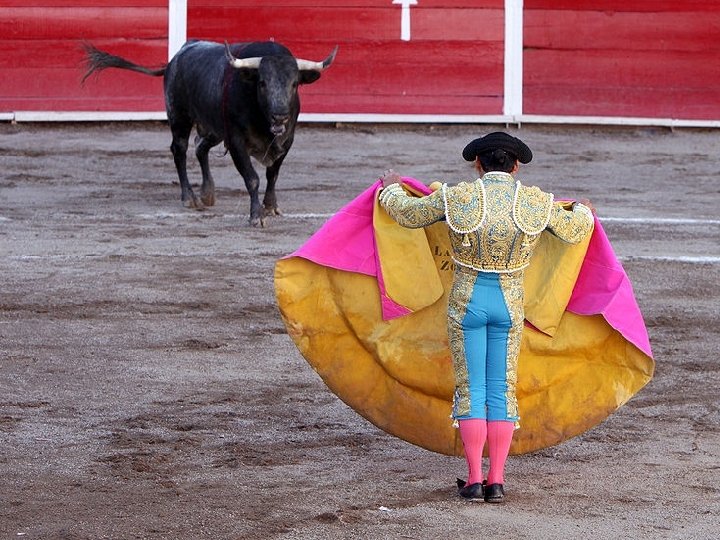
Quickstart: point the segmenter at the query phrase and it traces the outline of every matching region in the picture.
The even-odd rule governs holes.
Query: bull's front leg
[[[249,222],[251,226],[255,227],[259,226],[264,227],[264,218],[259,199],[259,178],[257,173],[253,167],[249,156],[241,139],[233,137],[228,144],[230,153],[236,168],[244,180],[248,192],[250,196],[250,215]]]
[[[265,215],[282,215],[278,207],[276,198],[275,185],[279,175],[280,168],[286,156],[282,156],[266,169],[266,177],[267,183],[263,203]]]

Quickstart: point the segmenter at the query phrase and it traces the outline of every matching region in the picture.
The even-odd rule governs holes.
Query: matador
[[[463,158],[474,162],[482,176],[476,180],[451,186],[443,184],[428,196],[416,197],[407,194],[398,182],[400,176],[391,171],[384,175],[380,203],[391,217],[404,227],[421,228],[442,220],[447,222],[455,267],[454,279],[448,302],[447,330],[455,376],[455,389],[452,414],[460,430],[469,470],[467,482],[457,480],[461,495],[469,500],[482,499],[488,502],[502,502],[504,497],[504,469],[514,429],[519,426],[520,415],[516,397],[518,359],[524,321],[523,298],[523,276],[542,232],[546,230],[567,243],[578,243],[591,233],[594,221],[589,204],[556,202],[552,194],[535,187],[524,186],[514,178],[520,163],[529,163],[533,153],[521,140],[503,132],[496,132],[472,141],[463,149]],[[482,453],[487,439],[490,462],[487,480],[482,475]]]

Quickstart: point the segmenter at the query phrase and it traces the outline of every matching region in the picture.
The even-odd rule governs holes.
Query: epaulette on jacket
[[[447,184],[443,184],[442,190],[445,207],[445,215],[448,226],[457,233],[466,234],[476,231],[484,224],[486,213],[486,194],[483,182],[479,180],[471,183],[463,182],[452,188],[448,188]]]
[[[542,191],[536,187],[525,187],[518,181],[516,185],[515,195],[513,205],[513,220],[520,230],[529,235],[536,235],[541,233],[548,225],[551,215],[554,197],[552,193],[547,193]]]

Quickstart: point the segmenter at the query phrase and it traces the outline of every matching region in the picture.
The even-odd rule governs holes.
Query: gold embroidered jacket
[[[592,212],[582,204],[575,203],[567,210],[568,204],[554,202],[553,194],[544,192],[536,187],[525,187],[506,172],[490,172],[474,182],[462,182],[455,186],[444,185],[432,194],[419,198],[408,195],[399,184],[391,185],[381,191],[380,204],[400,225],[411,228],[421,228],[443,219],[447,222],[455,262],[459,265],[479,271],[506,273],[515,272],[526,267],[542,232],[547,230],[567,243],[579,243],[593,228]]]

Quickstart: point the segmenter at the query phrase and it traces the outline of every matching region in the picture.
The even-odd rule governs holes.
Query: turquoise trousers
[[[461,333],[466,365],[470,407],[469,413],[455,416],[456,419],[481,418],[491,421],[516,421],[517,417],[508,414],[507,399],[508,386],[507,381],[508,336],[512,325],[511,317],[507,307],[501,287],[499,274],[479,272],[475,278],[459,329]]]

